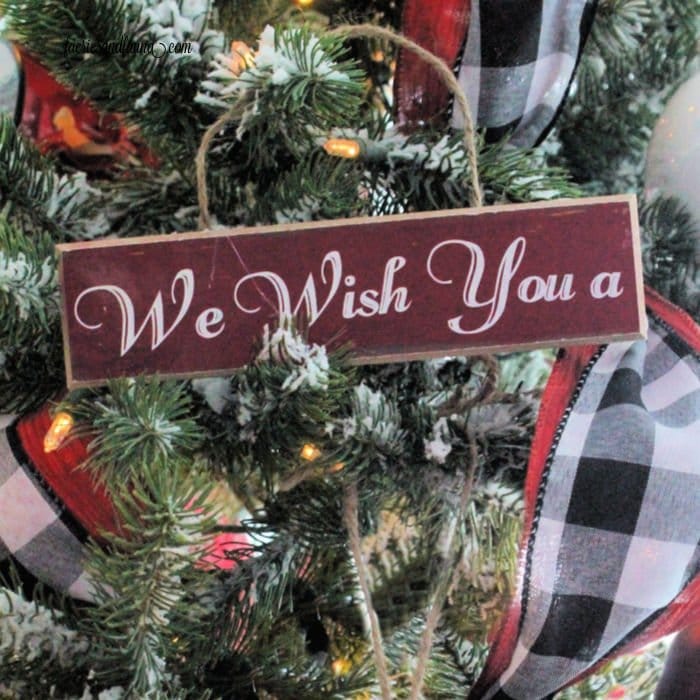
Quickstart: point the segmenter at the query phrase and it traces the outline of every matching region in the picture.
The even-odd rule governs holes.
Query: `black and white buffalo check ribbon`
[[[513,145],[528,147],[536,143],[554,120],[566,94],[592,21],[596,2],[592,0],[472,0],[467,39],[461,61],[457,68],[458,79],[467,96],[474,118],[479,127],[489,129],[489,139],[499,139],[510,132]],[[453,112],[452,125],[463,129],[463,118],[458,109]]]
[[[655,315],[650,314],[648,340],[609,345],[594,355],[579,382],[577,392],[560,425],[542,477],[527,548],[517,640],[498,677],[476,691],[471,698],[534,700],[552,695],[649,626],[700,572],[700,364],[697,354]]]
[[[91,588],[83,567],[83,546],[88,537],[87,533],[52,493],[25,453],[13,424],[0,429],[0,569],[6,569],[10,561],[25,583],[31,584],[39,580],[78,599],[91,600]]]

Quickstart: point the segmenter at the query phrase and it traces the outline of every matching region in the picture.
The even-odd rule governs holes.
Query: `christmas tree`
[[[350,365],[352,347],[333,351],[307,340],[302,319],[288,318],[265,330],[248,365],[229,377],[168,380],[142,376],[66,393],[55,244],[106,238],[297,222],[458,208],[475,201],[473,173],[462,130],[443,112],[400,125],[395,102],[396,63],[407,60],[386,36],[347,39],[335,26],[364,23],[406,32],[404,3],[282,0],[0,0],[0,28],[27,61],[39,61],[73,96],[69,106],[51,107],[48,131],[9,110],[0,116],[0,413],[24,417],[51,402],[51,416],[68,414],[80,471],[64,477],[95,485],[84,498],[111,509],[81,535],[80,573],[63,587],[57,573],[69,555],[46,549],[47,586],[33,583],[31,567],[0,539],[3,576],[0,600],[0,698],[460,698],[470,694],[515,584],[523,507],[522,491],[541,390],[554,362],[554,350],[364,366]],[[700,6],[682,0],[602,0],[587,9],[590,28],[564,105],[557,108],[547,137],[524,144],[493,128],[478,130],[476,145],[484,205],[629,192],[639,195],[645,281],[697,318],[700,314],[695,242],[700,224],[677,198],[649,192],[644,163],[651,134],[671,95],[696,69]],[[652,697],[667,647],[662,644],[612,663],[559,698]],[[195,161],[204,134],[219,119],[206,160],[209,219],[202,222]],[[18,454],[13,441],[27,436],[19,428],[0,444],[0,462]],[[104,116],[89,127],[79,118],[78,99]],[[24,504],[0,513],[5,533]],[[415,95],[408,71],[398,85],[409,102]],[[59,501],[63,491],[47,480]]]

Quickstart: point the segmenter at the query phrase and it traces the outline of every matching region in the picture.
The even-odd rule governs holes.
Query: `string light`
[[[59,412],[54,418],[51,425],[44,438],[44,451],[47,453],[55,451],[63,444],[74,425],[74,420],[72,416],[65,412]]]
[[[314,0],[295,0],[295,4],[300,8],[302,9],[306,9],[310,8],[313,4]]]
[[[349,139],[333,138],[326,141],[323,147],[327,154],[334,156],[349,159],[357,159],[361,152],[361,147],[358,141]]]
[[[333,474],[337,473],[344,469],[345,465],[343,462],[338,462],[332,466],[328,469],[328,473]]]
[[[331,665],[331,669],[333,673],[336,677],[344,676],[348,674],[352,668],[352,662],[347,658],[339,658],[332,661]]]
[[[302,458],[308,461],[313,461],[317,459],[321,456],[321,450],[313,444],[305,444],[302,449],[300,455]]]
[[[231,44],[230,70],[237,76],[245,70],[253,66],[255,62],[255,56],[253,52],[245,42],[234,40]]]

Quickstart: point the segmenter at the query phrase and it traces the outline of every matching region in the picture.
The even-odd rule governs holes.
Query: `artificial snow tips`
[[[401,415],[396,405],[392,402],[379,390],[374,391],[363,383],[354,388],[353,407],[353,416],[341,421],[341,426],[343,438],[346,442],[354,441],[373,446],[380,453],[387,455],[400,455],[403,449],[405,440],[405,431],[401,429]]]
[[[253,70],[269,72],[271,84],[278,85],[285,84],[298,75],[314,76],[320,78],[344,82],[349,79],[347,75],[335,69],[333,62],[326,56],[317,37],[311,34],[303,44],[303,51],[298,51],[295,44],[301,36],[299,30],[288,30],[280,33],[278,42],[276,38],[275,29],[268,24],[260,36],[259,49]]]
[[[212,68],[201,85],[195,101],[220,109],[228,109],[230,103],[245,97],[249,103],[241,120],[244,124],[252,115],[257,113],[259,94],[269,88],[281,88],[299,80],[312,81],[316,84],[327,83],[336,85],[349,83],[351,79],[328,54],[319,38],[302,29],[294,28],[277,31],[268,24],[259,37],[258,51],[245,62],[245,68],[241,70],[240,55],[234,50],[230,53],[218,53],[211,64]],[[243,135],[239,127],[239,138]]]
[[[196,379],[192,381],[192,386],[193,390],[202,396],[212,410],[216,413],[221,414],[227,405],[232,399],[231,384],[229,378],[219,377],[206,378]]]
[[[80,637],[77,632],[60,624],[60,614],[37,603],[27,601],[15,592],[3,587],[0,591],[0,657],[22,656],[27,662],[41,659],[45,662],[49,659],[54,660],[60,667],[67,668],[73,665],[78,657],[84,655],[88,647],[87,639]]]
[[[446,418],[442,417],[434,424],[430,440],[424,440],[425,451],[425,455],[427,459],[438,464],[444,464],[448,455],[452,450],[452,446],[449,442],[449,429]]]
[[[223,34],[205,28],[210,9],[210,0],[131,0],[128,4],[141,10],[141,19],[158,44],[164,47],[175,46],[184,48],[180,51],[169,51],[160,56],[169,66],[183,60],[199,62],[211,60],[223,46]]]
[[[53,315],[58,313],[57,297],[58,295],[55,266],[53,259],[45,259],[39,266],[22,252],[13,257],[0,250],[0,292],[6,293],[17,307],[19,319],[23,321],[27,319],[32,311],[43,306],[47,289],[52,303],[45,308]]]
[[[256,359],[257,362],[270,362],[287,366],[290,371],[282,386],[282,390],[294,392],[303,387],[307,387],[311,389],[327,389],[329,377],[329,362],[325,347],[315,344],[309,345],[298,331],[294,330],[289,321],[283,321],[274,332],[270,331],[269,325],[265,325],[263,336],[263,345]]]

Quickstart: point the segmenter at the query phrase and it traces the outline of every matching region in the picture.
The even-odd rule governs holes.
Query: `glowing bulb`
[[[339,658],[332,661],[331,666],[332,673],[336,676],[343,676],[350,672],[352,665],[351,661],[346,658]]]
[[[373,61],[378,62],[383,62],[385,59],[385,55],[383,51],[381,50],[376,50],[372,52],[371,57]]]
[[[65,412],[59,412],[54,418],[51,425],[44,438],[44,451],[47,453],[57,450],[65,440],[73,427],[74,423],[73,417],[69,414]]]
[[[305,444],[301,451],[300,456],[304,459],[308,461],[313,461],[321,456],[321,451],[315,445],[309,444]]]
[[[252,51],[244,41],[232,41],[231,46],[231,56],[229,60],[231,71],[237,76],[248,68],[253,66],[255,62],[255,57]]]
[[[314,0],[295,0],[295,4],[300,8],[302,9],[306,9],[310,8],[313,4]]]
[[[360,155],[361,151],[360,145],[357,141],[349,139],[333,138],[326,141],[324,145],[324,150],[330,155],[348,159],[355,159]]]
[[[344,469],[345,466],[343,462],[338,462],[328,469],[328,473],[334,474],[339,472]]]

